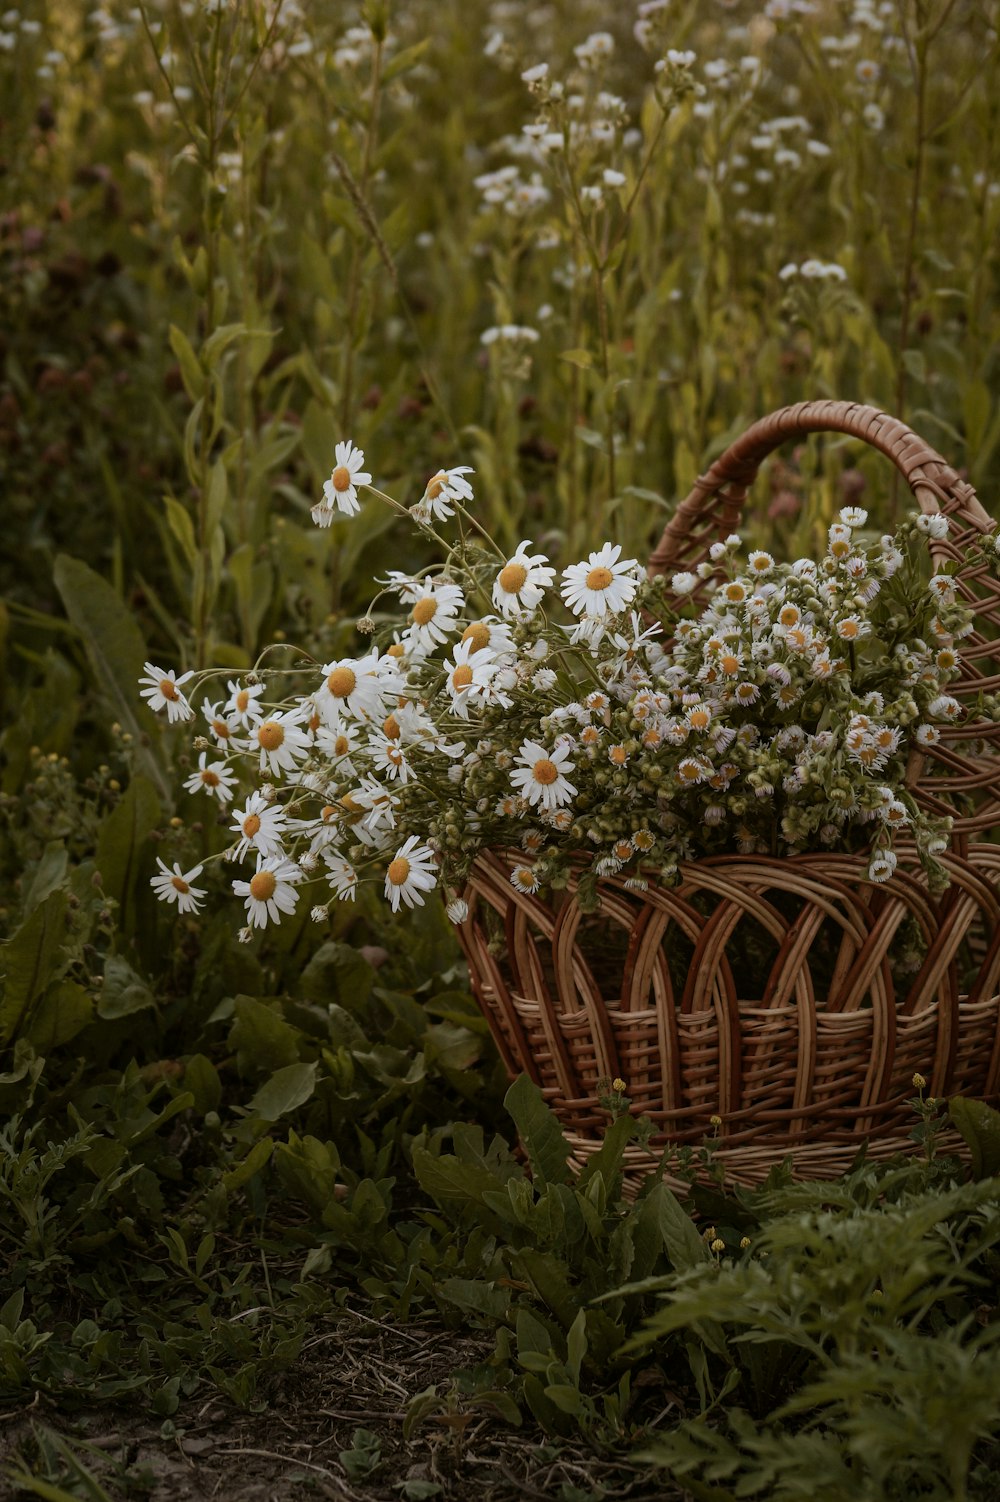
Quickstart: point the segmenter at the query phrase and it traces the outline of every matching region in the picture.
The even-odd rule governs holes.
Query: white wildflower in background
[[[139,678],[140,695],[156,713],[166,708],[169,723],[190,719],[194,713],[186,697],[181,691],[181,686],[193,676],[193,669],[177,677],[174,670],[164,670],[147,661],[144,665],[144,675]]]
[[[227,684],[230,696],[223,707],[223,713],[227,719],[231,719],[237,728],[248,729],[259,722],[264,717],[257,702],[265,690],[265,683],[242,684],[230,680]]]
[[[324,485],[322,502],[312,509],[313,522],[322,527],[329,526],[337,513],[347,516],[356,515],[360,510],[357,487],[371,484],[372,475],[364,469],[364,453],[349,440],[335,444],[335,464],[330,478]]]
[[[159,900],[176,905],[180,914],[197,913],[206,894],[204,889],[197,888],[193,884],[202,873],[203,865],[198,865],[183,873],[177,861],[171,869],[158,856],[156,861],[161,871],[152,877],[150,883]]]

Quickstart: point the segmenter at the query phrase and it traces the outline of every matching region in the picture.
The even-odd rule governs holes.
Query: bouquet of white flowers
[[[445,561],[414,574],[389,571],[358,630],[366,640],[356,655],[323,662],[299,653],[295,668],[269,666],[270,647],[250,672],[216,687],[224,672],[176,675],[147,662],[141,689],[150,706],[174,720],[204,719],[188,791],[216,800],[231,818],[232,843],[221,855],[245,868],[231,885],[246,907],[244,937],[294,911],[307,888],[317,923],[367,881],[377,880],[393,910],[418,905],[438,885],[456,924],[468,914],[463,894],[469,867],[484,846],[522,851],[510,880],[522,891],[564,886],[573,872],[582,901],[596,904],[598,878],[614,873],[635,889],[676,882],[680,861],[724,853],[783,855],[827,849],[865,853],[869,881],[891,880],[898,837],[914,842],[934,888],[948,881],[938,857],[948,845],[949,819],[917,804],[908,772],[965,711],[948,687],[961,670],[957,645],[973,625],[951,573],[931,570],[927,541],[948,535],[947,517],[912,515],[889,536],[871,532],[864,509],[845,507],[830,527],[823,557],[783,563],[729,535],[695,571],[657,579],[610,542],[560,571],[526,539],[508,555],[487,536],[476,517],[469,468],[436,473],[407,514]],[[358,511],[363,493],[407,516],[406,508],[373,487],[360,450],[345,442],[313,517],[319,527]],[[187,871],[161,863],[153,884],[161,899],[198,912],[203,864]],[[978,543],[983,562],[997,572],[995,537]],[[977,705],[978,719],[1000,719],[996,695]]]

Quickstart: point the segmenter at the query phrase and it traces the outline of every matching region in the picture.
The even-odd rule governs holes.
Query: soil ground
[[[9,1472],[13,1465],[27,1470],[41,1482],[62,1487],[62,1496],[98,1500],[102,1493],[45,1464],[36,1436],[41,1426],[63,1435],[110,1499],[136,1498],[146,1502],[298,1502],[317,1497],[343,1502],[395,1502],[401,1498],[435,1497],[444,1502],[508,1502],[538,1498],[569,1502],[627,1499],[631,1502],[682,1502],[685,1496],[657,1473],[614,1456],[599,1455],[578,1441],[553,1442],[532,1424],[516,1430],[480,1408],[429,1416],[407,1441],[402,1433],[408,1402],[437,1381],[444,1391],[453,1372],[484,1360],[493,1342],[431,1326],[393,1327],[356,1315],[305,1346],[297,1363],[269,1389],[267,1409],[247,1415],[219,1396],[183,1405],[167,1424],[118,1408],[83,1409],[67,1414],[38,1400],[30,1407],[0,1415],[0,1497],[5,1502],[55,1494],[16,1485]],[[339,1455],[352,1449],[359,1428],[377,1437],[381,1458],[367,1476],[352,1480]]]

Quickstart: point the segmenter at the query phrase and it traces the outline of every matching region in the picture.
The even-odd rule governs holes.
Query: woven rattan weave
[[[789,1154],[800,1176],[842,1172],[865,1141],[877,1156],[909,1145],[914,1072],[925,1075],[930,1093],[996,1098],[1000,1084],[1000,848],[982,837],[1000,824],[1000,726],[976,719],[975,696],[999,689],[1000,586],[965,559],[969,542],[993,525],[969,485],[905,425],[868,407],[815,401],[780,411],[753,425],[702,477],[669,523],[649,563],[653,573],[695,569],[715,540],[739,528],[744,503],[761,461],[780,444],[824,428],[863,439],[893,459],[924,512],[945,512],[953,522],[947,539],[930,544],[936,559],[958,561],[958,589],[977,609],[977,630],[962,642],[962,676],[948,690],[970,705],[971,721],[947,728],[943,745],[912,761],[908,781],[922,804],[955,817],[947,893],[932,898],[915,852],[903,849],[891,882],[872,885],[862,856],[716,857],[683,865],[680,886],[632,891],[612,876],[603,880],[599,913],[583,914],[573,884],[552,903],[514,889],[509,876],[521,853],[496,851],[478,857],[469,884],[470,916],[460,930],[477,996],[511,1075],[527,1071],[557,1112],[581,1157],[594,1149],[607,1116],[598,1103],[599,1080],[625,1079],[633,1112],[651,1117],[660,1142],[699,1143],[710,1136],[731,1179],[753,1183]],[[649,1156],[634,1149],[631,1167],[649,1165]],[[905,935],[907,964],[899,964],[900,939]]]

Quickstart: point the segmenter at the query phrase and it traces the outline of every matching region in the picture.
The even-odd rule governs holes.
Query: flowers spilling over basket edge
[[[361,490],[396,509],[442,548],[445,562],[412,575],[390,570],[360,629],[367,649],[351,657],[290,668],[268,666],[269,647],[252,671],[235,680],[222,671],[177,674],[148,662],[140,688],[150,707],[174,722],[201,718],[197,765],[183,786],[216,800],[231,818],[232,843],[219,855],[241,867],[231,888],[246,903],[242,938],[294,911],[307,888],[317,923],[368,880],[377,880],[393,910],[418,905],[440,884],[453,922],[468,916],[462,889],[480,848],[516,850],[511,882],[523,892],[562,887],[574,876],[583,905],[596,904],[598,878],[615,875],[633,889],[677,882],[680,861],[723,853],[782,855],[821,850],[865,852],[872,883],[892,878],[897,837],[914,842],[933,888],[942,889],[949,822],[918,807],[905,781],[910,752],[935,745],[943,725],[966,715],[947,688],[960,671],[959,646],[973,619],[948,572],[931,573],[927,541],[949,532],[945,516],[909,516],[891,536],[868,532],[866,511],[848,506],[830,527],[824,557],[784,563],[730,535],[693,571],[649,581],[644,567],[609,543],[560,573],[526,540],[506,555],[478,524],[467,466],[438,472],[409,510],[372,486],[362,452],[348,442],[336,446],[336,466],[312,517],[321,528],[359,511]],[[152,887],[182,912],[200,911],[204,862],[186,871],[161,861]],[[975,705],[978,718],[1000,719],[996,696]],[[979,545],[996,571],[1000,533]]]

